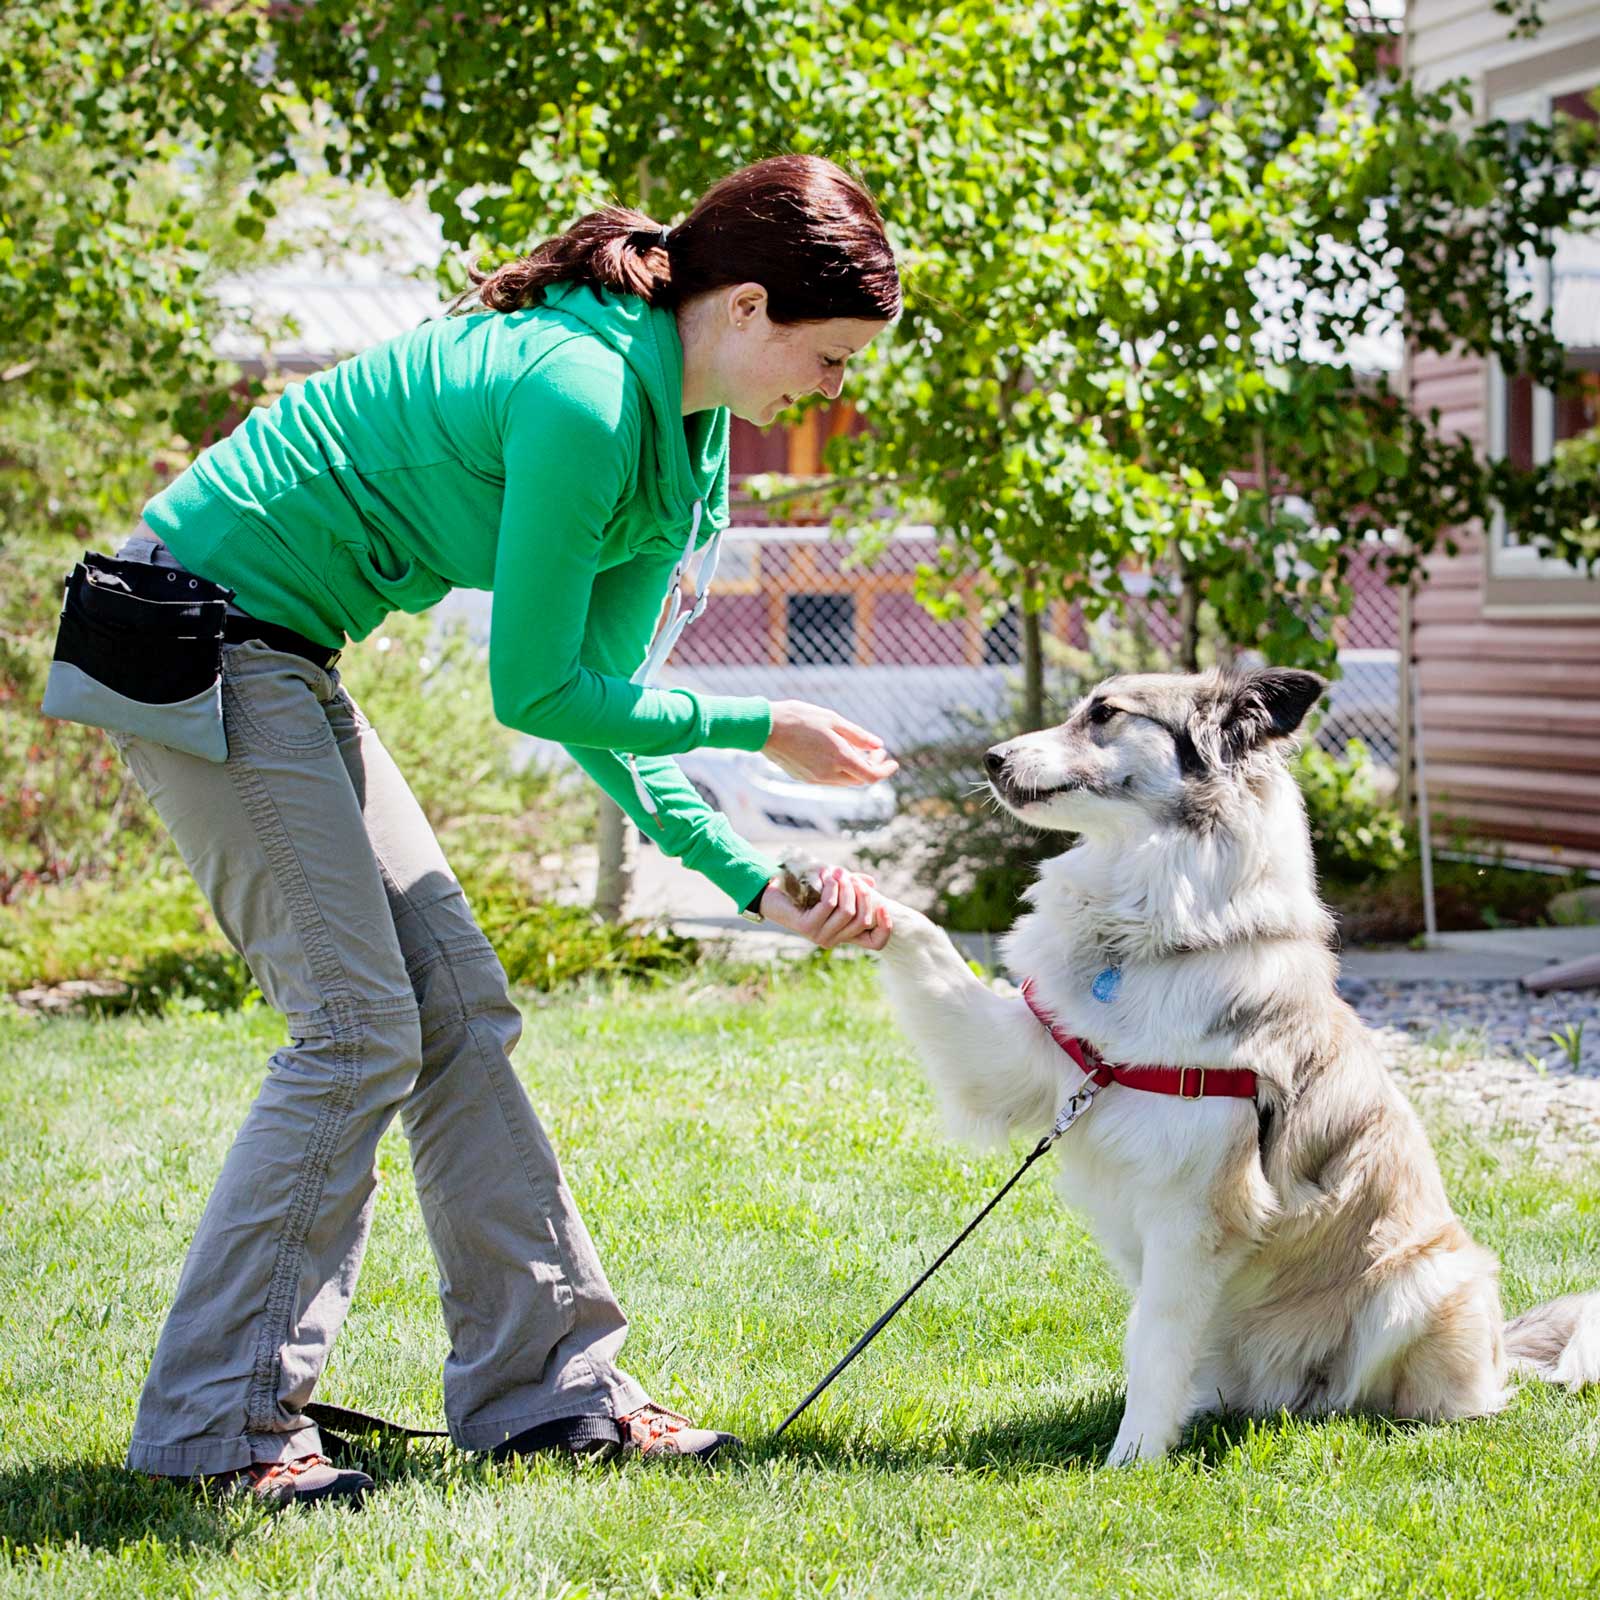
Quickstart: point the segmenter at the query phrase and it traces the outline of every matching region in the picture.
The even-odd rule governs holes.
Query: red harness
[[[1254,1098],[1257,1091],[1256,1073],[1248,1069],[1237,1069],[1110,1064],[1105,1061],[1091,1044],[1066,1033],[1036,1001],[1033,982],[1030,978],[1021,984],[1021,993],[1030,1010],[1076,1065],[1102,1088],[1116,1082],[1140,1090],[1194,1100],[1206,1097]]]

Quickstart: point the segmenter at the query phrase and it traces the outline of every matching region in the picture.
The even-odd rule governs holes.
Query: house
[[[216,292],[228,322],[216,343],[215,354],[238,365],[247,376],[294,381],[413,328],[444,310],[434,273],[446,247],[439,221],[417,201],[401,202],[373,191],[345,196],[339,209],[306,200],[279,218],[273,230],[292,238],[336,239],[339,243],[322,251],[307,248],[285,260],[222,280]]]
[[[1489,528],[1464,531],[1459,554],[1430,557],[1402,618],[1404,652],[1416,670],[1418,725],[1406,729],[1411,752],[1423,751],[1431,812],[1503,846],[1512,859],[1600,868],[1600,580],[1538,555],[1498,518]],[[1531,463],[1549,460],[1555,442],[1600,427],[1600,239],[1563,240],[1552,261],[1541,264],[1540,292],[1553,304],[1555,326],[1582,381],[1573,397],[1560,399],[1483,361],[1416,353],[1408,362],[1407,385],[1414,406],[1441,412],[1441,425],[1488,453]],[[1463,76],[1474,86],[1478,116],[1510,121],[1548,119],[1554,108],[1595,119],[1588,93],[1600,86],[1600,7],[1591,0],[1545,0],[1542,28],[1530,38],[1512,37],[1513,22],[1489,0],[1413,0],[1407,10],[1405,48],[1408,71],[1426,88]]]

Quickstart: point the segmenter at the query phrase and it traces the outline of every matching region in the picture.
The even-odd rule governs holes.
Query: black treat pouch
[[[141,737],[219,764],[228,757],[221,702],[221,662],[226,613],[233,591],[179,569],[88,553],[67,577],[54,656],[42,708],[46,715]]]

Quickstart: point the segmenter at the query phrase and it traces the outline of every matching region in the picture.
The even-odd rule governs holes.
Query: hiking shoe
[[[487,1454],[495,1461],[542,1453],[565,1454],[574,1457],[607,1460],[619,1452],[622,1442],[617,1423],[605,1415],[579,1415],[537,1424],[490,1448]]]
[[[198,1487],[221,1490],[224,1494],[254,1497],[274,1509],[326,1500],[349,1500],[352,1509],[358,1509],[366,1492],[375,1486],[372,1477],[356,1469],[338,1467],[317,1453],[282,1461],[256,1463],[224,1473],[206,1475],[189,1480]]]
[[[688,1419],[654,1403],[648,1404],[617,1420],[624,1451],[637,1451],[646,1460],[660,1460],[676,1457],[690,1458],[709,1463],[723,1449],[735,1450],[742,1447],[742,1442],[737,1436],[691,1425]]]

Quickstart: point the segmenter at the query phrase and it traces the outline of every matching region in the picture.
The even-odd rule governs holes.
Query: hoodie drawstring
[[[630,683],[649,687],[686,627],[700,617],[706,608],[719,557],[722,529],[717,530],[708,543],[696,580],[696,599],[692,609],[682,605],[682,585],[686,569],[695,554],[695,543],[702,517],[703,502],[697,499],[693,505],[690,529],[684,552],[674,569],[667,618],[659,628],[644,662],[631,676]],[[652,817],[658,815],[658,809],[638,771],[636,754],[625,754],[623,759],[630,772],[641,807]]]

